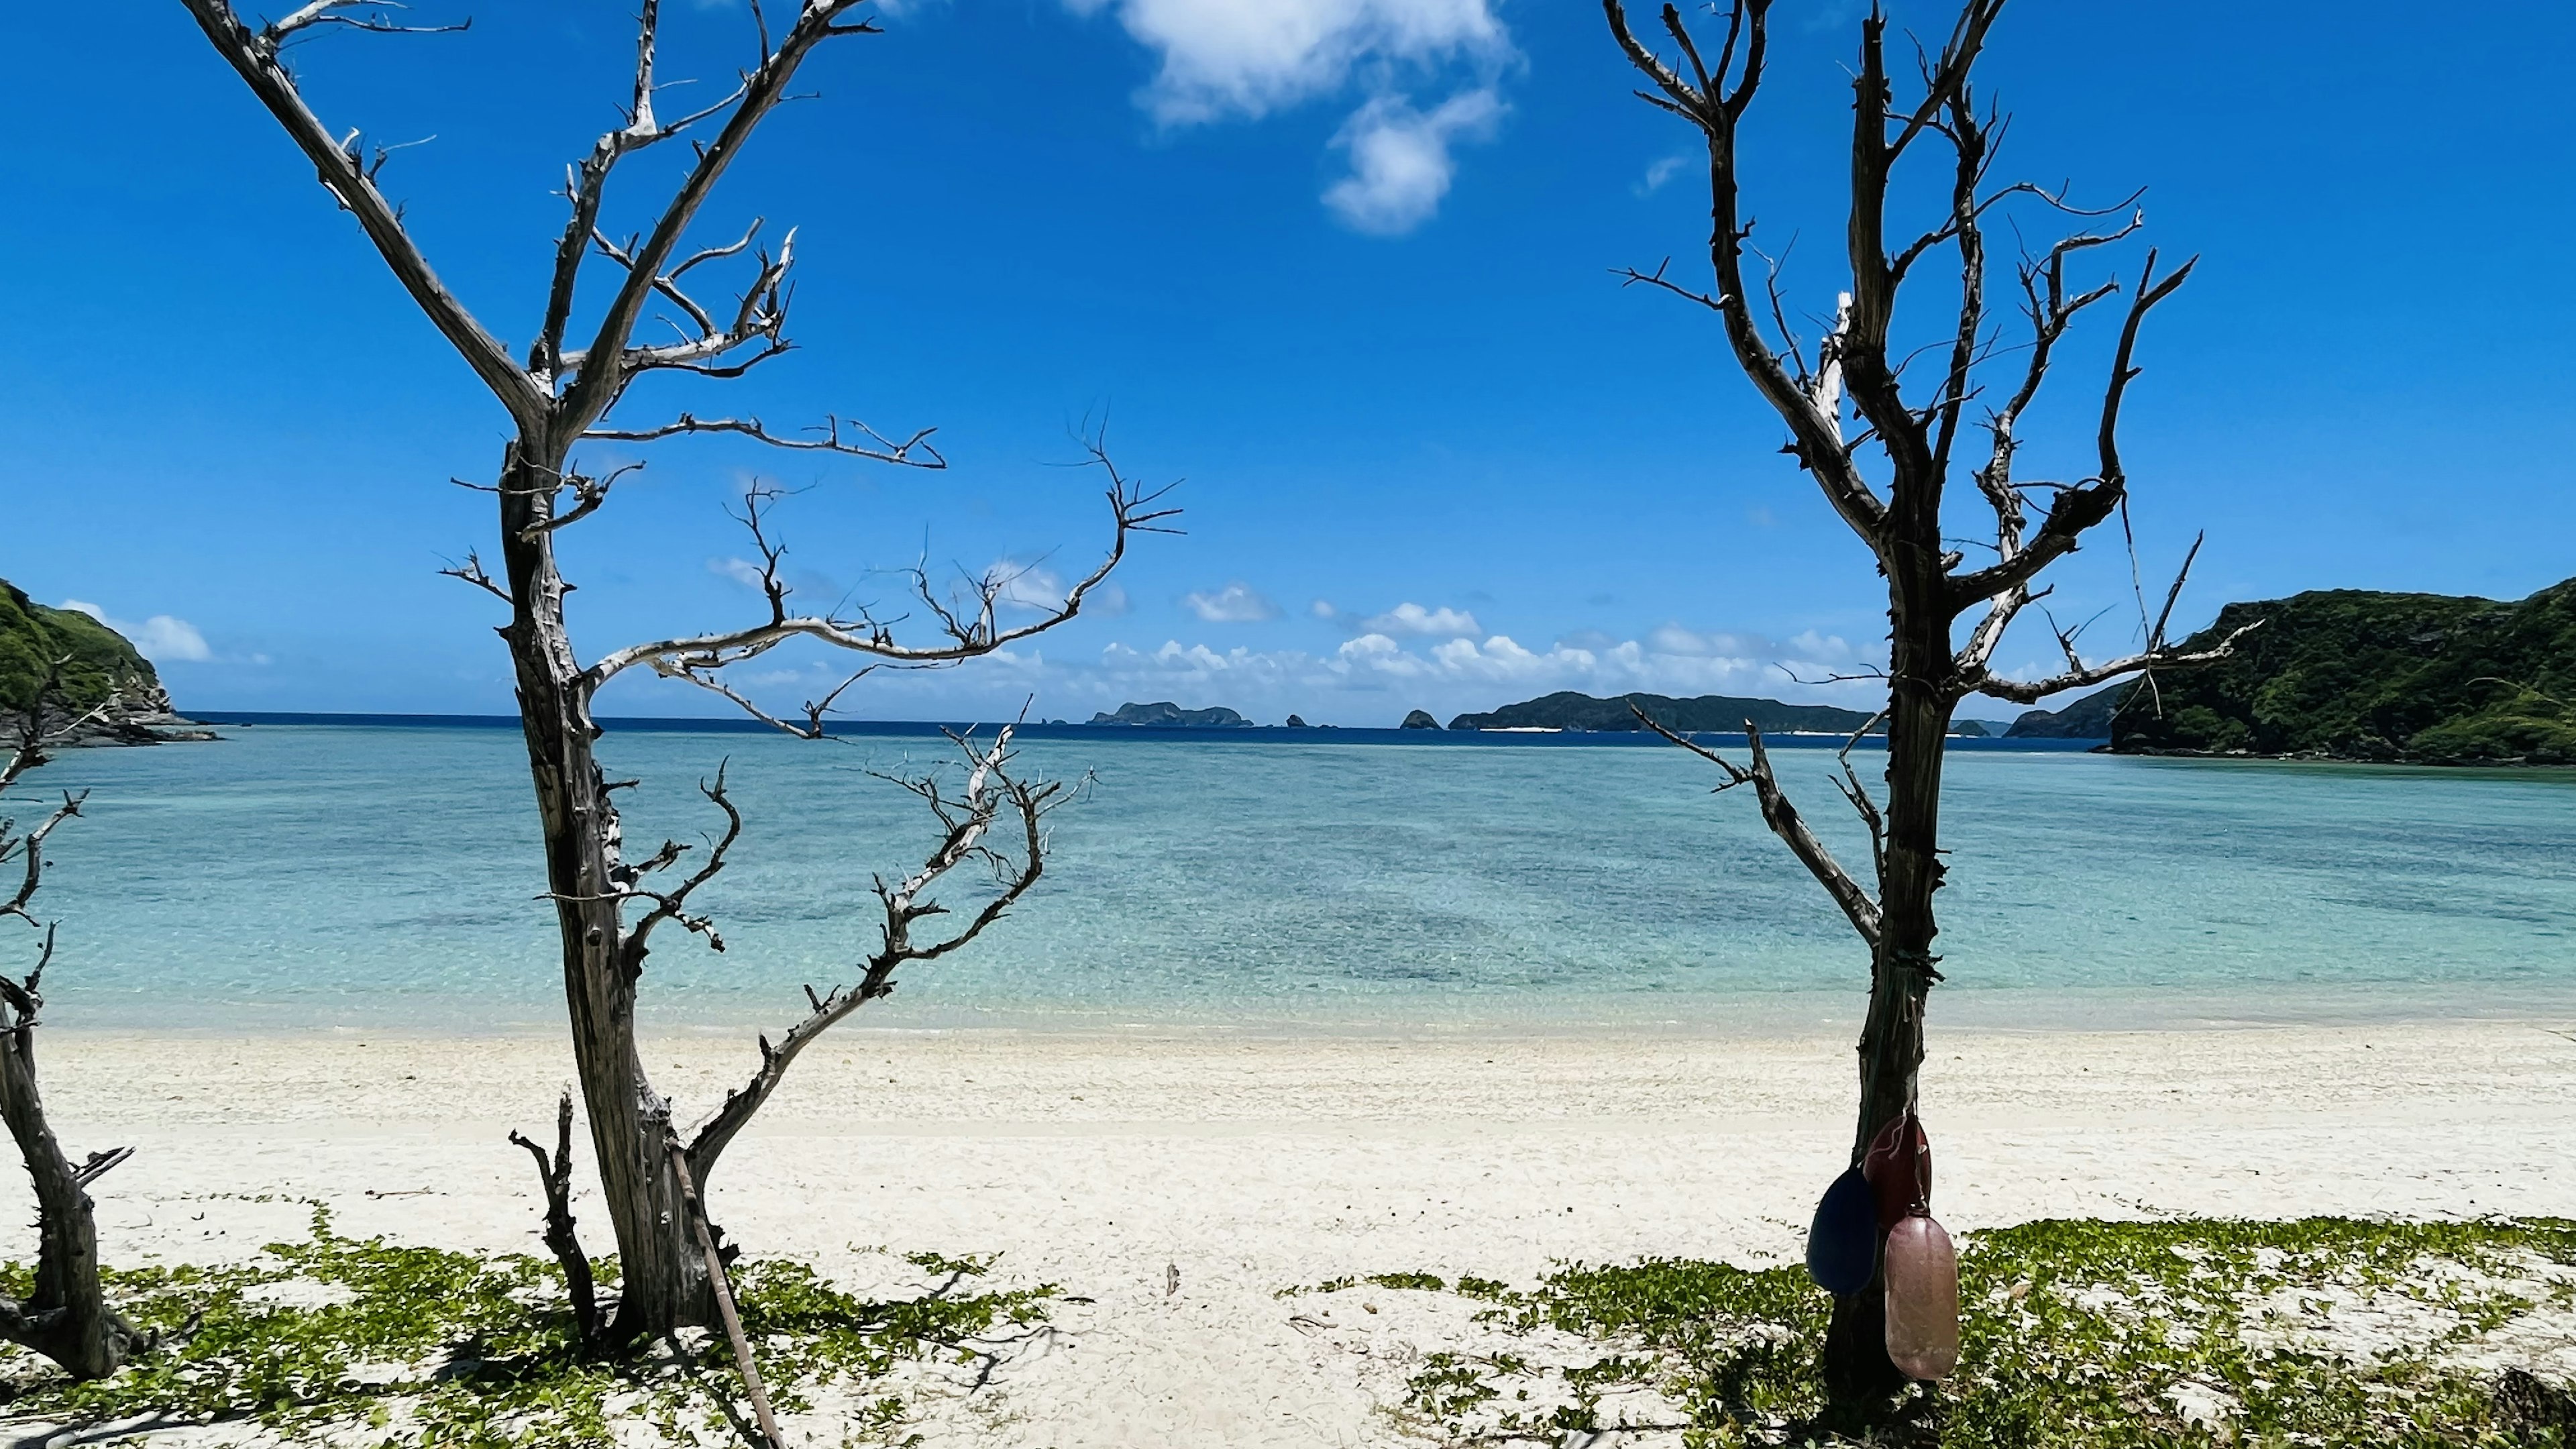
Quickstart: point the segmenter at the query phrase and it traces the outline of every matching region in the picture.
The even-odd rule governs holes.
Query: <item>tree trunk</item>
[[[669,1107],[649,1083],[635,1039],[636,984],[643,962],[624,951],[619,889],[620,826],[593,749],[597,734],[563,616],[565,585],[555,565],[550,532],[530,530],[544,520],[564,453],[521,446],[505,459],[501,485],[502,543],[514,616],[506,630],[558,920],[574,1059],[620,1261],[620,1305],[606,1338],[619,1344],[714,1320],[715,1304],[668,1153]]]
[[[38,1089],[33,1049],[34,1020],[24,1017],[0,1032],[0,1108],[30,1175],[38,1201],[41,1242],[34,1291],[26,1303],[10,1306],[0,1334],[53,1360],[77,1380],[111,1376],[143,1341],[143,1334],[104,1302],[92,1206],[81,1175],[67,1160],[48,1123]]]
[[[1940,788],[1952,700],[1950,616],[1937,602],[1941,583],[1937,562],[1924,577],[1891,580],[1891,689],[1887,741],[1887,835],[1881,892],[1881,933],[1874,955],[1869,1007],[1859,1046],[1860,1101],[1849,1162],[1858,1166],[1873,1136],[1916,1104],[1917,1076],[1924,1057],[1924,1012],[1929,989],[1936,977],[1932,947],[1937,931],[1933,901],[1945,871],[1938,848]],[[1875,1275],[1861,1294],[1837,1300],[1827,1338],[1823,1363],[1829,1396],[1837,1409],[1862,1410],[1884,1406],[1908,1382],[1885,1352],[1883,1286]],[[1937,560],[1938,544],[1922,552]]]

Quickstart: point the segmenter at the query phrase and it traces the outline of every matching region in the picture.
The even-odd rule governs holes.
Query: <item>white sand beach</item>
[[[848,1030],[817,1048],[710,1184],[713,1213],[753,1256],[798,1256],[858,1287],[886,1275],[892,1251],[1001,1252],[996,1282],[1062,1284],[1052,1332],[1020,1347],[984,1387],[921,1385],[919,1430],[929,1443],[1049,1446],[1339,1446],[1407,1442],[1386,1400],[1437,1331],[1401,1302],[1302,1308],[1276,1291],[1343,1275],[1421,1270],[1526,1281],[1557,1261],[1684,1255],[1768,1263],[1796,1255],[1815,1194],[1841,1165],[1852,1068],[1848,1040],[1668,1035],[1331,1037],[973,1032],[907,1035]],[[1935,1034],[1924,1099],[1937,1159],[1935,1210],[1956,1231],[2049,1216],[2381,1214],[2420,1217],[2576,1213],[2576,1162],[2563,1150],[2576,1094],[2576,1043],[2540,1021],[2358,1027]],[[238,1257],[303,1231],[305,1197],[329,1202],[342,1230],[455,1248],[539,1252],[531,1165],[503,1134],[546,1127],[567,1052],[550,1036],[442,1038],[357,1033],[256,1037],[112,1036],[48,1030],[43,1041],[47,1095],[68,1145],[140,1147],[98,1190],[103,1253],[111,1264]],[[647,1056],[684,1111],[708,1109],[752,1059],[747,1036],[656,1039]],[[611,1250],[603,1216],[584,1214],[592,1252]]]

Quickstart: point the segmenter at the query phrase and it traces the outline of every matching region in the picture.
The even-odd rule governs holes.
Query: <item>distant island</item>
[[[49,725],[98,711],[98,719],[72,733],[70,744],[143,744],[215,738],[176,713],[153,665],[120,634],[86,613],[40,605],[17,587],[0,579],[0,708],[15,713],[34,703],[51,667],[60,662],[58,711],[48,710]]]
[[[1202,709],[1185,709],[1170,701],[1149,703],[1124,703],[1114,712],[1096,713],[1088,723],[1095,726],[1174,727],[1248,727],[1251,722],[1238,712],[1222,706]]]
[[[1486,712],[1459,714],[1447,725],[1450,730],[1551,730],[1597,732],[1635,732],[1644,729],[1630,706],[1643,709],[1668,728],[1687,733],[1741,733],[1748,721],[1765,732],[1850,735],[1872,721],[1872,713],[1823,705],[1797,705],[1770,699],[1710,695],[1686,699],[1636,692],[1603,699],[1568,690]],[[1981,723],[1965,719],[1953,725],[1953,736],[1984,737],[1989,733]]]
[[[2262,621],[2229,658],[2209,665],[2158,674],[2153,697],[2128,680],[2054,711],[2033,711],[2014,723],[2009,736],[2107,739],[2116,753],[2268,756],[2440,764],[2576,764],[2576,578],[2511,603],[2471,597],[2339,590],[2305,592],[2285,599],[2230,604],[2183,648],[2207,647],[2245,623]]]

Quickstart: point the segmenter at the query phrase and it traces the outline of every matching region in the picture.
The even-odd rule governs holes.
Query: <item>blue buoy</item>
[[[1874,1194],[1861,1169],[1855,1166],[1836,1179],[1820,1199],[1807,1244],[1806,1265],[1812,1279],[1822,1288],[1838,1297],[1856,1294],[1866,1288],[1876,1272],[1879,1236]]]

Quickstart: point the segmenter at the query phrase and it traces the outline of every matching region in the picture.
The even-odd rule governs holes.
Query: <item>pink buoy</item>
[[[1928,1212],[1931,1189],[1932,1164],[1928,1138],[1915,1115],[1909,1110],[1886,1124],[1873,1137],[1864,1154],[1863,1171],[1874,1196],[1880,1229],[1890,1229],[1908,1216]]]
[[[1927,1215],[1904,1218],[1886,1234],[1881,1269],[1885,1294],[1886,1348],[1893,1364],[1912,1379],[1927,1381],[1945,1379],[1955,1368],[1959,1353],[1959,1305],[1957,1259],[1947,1231]]]

